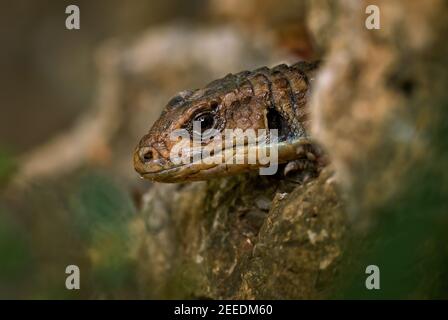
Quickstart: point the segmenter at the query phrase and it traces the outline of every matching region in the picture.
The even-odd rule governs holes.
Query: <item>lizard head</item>
[[[133,158],[135,170],[144,178],[160,182],[180,182],[202,180],[233,174],[268,166],[265,162],[260,161],[260,130],[266,146],[268,141],[271,149],[264,154],[272,154],[274,145],[276,158],[271,162],[286,162],[297,157],[296,148],[306,136],[299,128],[302,122],[291,106],[304,106],[307,87],[301,72],[294,78],[285,65],[281,65],[270,71],[266,67],[252,72],[244,71],[234,75],[230,74],[223,78],[214,81],[202,89],[182,91],[170,100],[157,120],[147,134],[143,136],[135,150]],[[242,133],[242,141],[237,137],[228,144],[228,131],[237,135]],[[271,129],[278,129],[278,140],[277,143]],[[255,151],[256,161],[247,161]],[[250,139],[248,132],[255,133],[255,139]],[[234,161],[236,157],[243,158],[243,162]],[[290,75],[290,81],[285,77],[286,73]],[[279,71],[285,70],[285,74]]]
[[[203,180],[222,175],[244,171],[258,167],[257,165],[230,165],[214,163],[210,164],[204,163],[204,153],[201,160],[180,164],[174,161],[172,152],[175,145],[179,150],[183,142],[184,151],[191,153],[193,149],[198,150],[192,146],[194,137],[200,136],[200,150],[214,150],[225,151],[222,140],[216,139],[218,136],[223,137],[226,129],[237,129],[246,130],[250,128],[255,130],[267,128],[267,110],[265,97],[254,97],[250,88],[243,85],[237,89],[232,84],[232,75],[210,84],[204,89],[180,92],[169,101],[158,120],[154,124],[150,130],[140,141],[134,152],[134,168],[144,178],[161,182],[175,182]],[[188,137],[182,140],[178,137],[173,139],[173,132],[185,132]],[[212,152],[212,156],[218,156]]]

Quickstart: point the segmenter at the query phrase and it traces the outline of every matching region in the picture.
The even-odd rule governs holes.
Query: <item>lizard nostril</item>
[[[146,163],[152,160],[153,158],[153,151],[149,148],[145,147],[147,148],[144,148],[140,149],[139,156],[140,154],[140,160],[144,163]]]

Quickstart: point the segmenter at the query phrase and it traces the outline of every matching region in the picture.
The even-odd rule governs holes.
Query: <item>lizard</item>
[[[210,83],[201,89],[181,91],[169,101],[163,110],[160,117],[140,140],[133,154],[134,167],[141,177],[158,182],[181,182],[203,180],[245,172],[261,167],[261,163],[247,164],[206,164],[202,161],[183,164],[176,163],[170,157],[170,153],[176,142],[169,136],[174,130],[184,129],[194,136],[193,122],[198,121],[201,125],[201,133],[211,128],[223,133],[225,129],[277,129],[278,137],[276,144],[279,164],[287,163],[284,173],[285,175],[290,171],[303,169],[303,159],[315,162],[321,152],[315,145],[309,135],[310,121],[310,113],[308,102],[314,77],[319,65],[319,61],[313,62],[302,61],[291,65],[281,64],[272,68],[262,67],[252,71],[244,71],[226,76]],[[211,144],[212,140],[203,139],[201,145]],[[222,147],[222,152],[227,151]]]

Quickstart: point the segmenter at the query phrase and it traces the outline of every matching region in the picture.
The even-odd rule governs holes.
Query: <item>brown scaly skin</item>
[[[177,129],[185,128],[191,132],[192,121],[202,121],[206,128],[213,128],[222,131],[226,129],[270,129],[277,128],[279,132],[278,155],[278,163],[285,163],[302,158],[307,155],[312,158],[309,138],[307,133],[309,112],[307,102],[314,73],[319,63],[300,62],[290,66],[280,65],[271,69],[264,67],[251,72],[245,71],[235,74],[230,74],[223,78],[212,82],[202,89],[181,92],[170,101],[150,130],[140,141],[134,153],[134,168],[142,177],[159,182],[179,182],[205,180],[220,176],[225,176],[259,168],[262,164],[212,164],[196,163],[176,165],[170,161],[170,150],[178,141],[170,141],[170,133]],[[295,164],[292,169],[298,169]],[[203,145],[211,142],[204,141]]]

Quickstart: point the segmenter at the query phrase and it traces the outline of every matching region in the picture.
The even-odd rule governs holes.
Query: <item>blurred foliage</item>
[[[41,182],[13,199],[4,196],[0,201],[0,294],[10,298],[64,299],[95,298],[138,298],[133,259],[130,254],[130,237],[128,229],[130,220],[136,211],[128,194],[111,179],[100,173],[86,172],[66,183],[48,182]],[[68,291],[65,287],[65,268],[71,264],[79,265],[81,272],[81,290]]]
[[[10,153],[0,148],[0,188],[4,185],[6,185],[9,180],[17,169],[17,165],[12,156]]]
[[[448,227],[447,206],[446,200],[448,195],[446,188],[448,184],[448,177],[441,167],[435,168],[427,164],[422,164],[421,170],[409,176],[406,183],[407,187],[386,206],[379,208],[377,213],[383,217],[361,242],[357,239],[358,244],[352,244],[354,250],[346,253],[351,264],[342,274],[340,288],[336,294],[336,298],[371,298],[380,299],[401,298],[448,298],[448,249],[446,245],[448,238],[446,231]],[[377,265],[380,269],[381,290],[365,290],[365,280],[368,275],[364,273],[365,267],[371,264]]]
[[[26,239],[25,235],[15,223],[14,223],[1,207],[0,209],[0,282],[7,287],[10,286],[14,286],[16,281],[20,280],[23,275],[31,271],[30,269],[32,261],[30,250],[32,249]],[[1,291],[4,287],[0,289],[0,295],[5,293]]]
[[[133,286],[135,280],[133,276],[135,275],[133,263],[129,256],[130,249],[129,244],[129,220],[135,211],[130,198],[125,192],[121,190],[108,179],[103,176],[89,175],[81,178],[70,198],[70,207],[74,214],[77,229],[89,244],[88,253],[92,263],[92,279],[95,283],[95,290],[100,290],[100,295],[113,296],[129,287]]]

